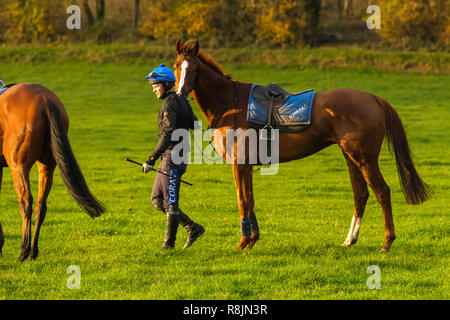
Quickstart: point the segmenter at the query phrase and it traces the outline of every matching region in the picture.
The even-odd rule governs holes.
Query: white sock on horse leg
[[[344,240],[343,246],[349,246],[357,242],[360,228],[361,224],[362,218],[357,217],[353,216],[349,232],[345,241]]]

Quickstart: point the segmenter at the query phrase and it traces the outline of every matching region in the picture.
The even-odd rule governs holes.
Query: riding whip
[[[133,163],[142,167],[143,164],[140,163],[135,161],[128,158],[124,159],[129,162]],[[159,170],[152,168],[151,170],[169,177],[170,176],[166,173]],[[181,182],[186,184],[190,186],[192,186],[194,185],[190,183],[181,179],[177,178],[175,178]]]

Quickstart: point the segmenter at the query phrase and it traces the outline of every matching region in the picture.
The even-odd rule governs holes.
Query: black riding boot
[[[168,213],[166,216],[166,228],[164,242],[163,247],[162,245],[161,250],[172,249],[175,247],[176,233],[177,233],[178,225],[180,220],[180,216],[177,211],[176,213]]]
[[[179,212],[180,218],[180,224],[186,229],[188,236],[187,240],[183,248],[187,248],[191,246],[205,231],[205,229],[200,225],[194,222],[185,214],[180,210]]]

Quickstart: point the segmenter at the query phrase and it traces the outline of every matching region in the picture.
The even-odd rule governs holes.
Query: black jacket
[[[177,141],[171,141],[173,131],[177,129],[182,128],[187,130],[194,129],[194,123],[197,119],[193,112],[191,107],[185,96],[178,96],[175,92],[170,92],[164,100],[160,110],[158,118],[159,130],[159,135],[158,133],[159,140],[158,144],[149,159],[153,159],[155,161],[167,150],[171,150],[175,145],[182,141],[182,137]]]

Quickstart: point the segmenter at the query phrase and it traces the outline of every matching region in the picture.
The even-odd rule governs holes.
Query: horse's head
[[[200,61],[197,57],[199,50],[199,42],[196,40],[190,40],[186,41],[184,45],[178,39],[176,46],[177,58],[174,65],[175,69],[176,85],[177,89],[177,93],[185,95],[189,94],[194,89],[197,78],[197,74],[199,69],[199,65]]]

